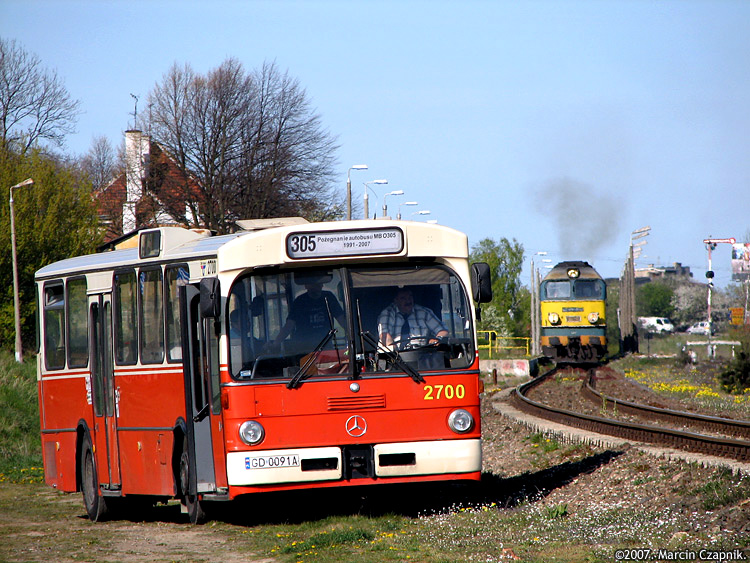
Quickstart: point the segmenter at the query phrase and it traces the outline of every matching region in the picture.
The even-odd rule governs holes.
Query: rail
[[[527,337],[511,337],[499,335],[496,331],[484,330],[479,330],[477,334],[479,344],[478,347],[480,350],[485,349],[488,351],[488,359],[492,359],[493,349],[498,356],[501,350],[523,350],[525,356],[530,356],[530,344],[531,338]],[[505,344],[506,341],[522,341],[522,345]],[[486,340],[486,344],[481,343]]]
[[[513,398],[519,408],[531,414],[566,425],[630,440],[662,444],[687,450],[745,461],[750,461],[750,442],[743,440],[705,435],[658,426],[628,422],[580,413],[547,405],[526,396],[529,390],[542,383],[557,372],[557,368],[546,374],[519,386],[514,390]],[[671,416],[679,416],[679,411],[671,411]]]
[[[618,410],[637,416],[660,420],[675,426],[688,425],[719,433],[724,433],[745,438],[750,438],[750,421],[725,418],[697,413],[681,411],[635,403],[604,394],[596,390],[596,378],[590,373],[588,378],[582,389],[583,396],[596,404],[608,403],[617,405]]]

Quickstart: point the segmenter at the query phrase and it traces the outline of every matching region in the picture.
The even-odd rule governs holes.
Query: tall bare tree
[[[38,56],[27,51],[14,40],[0,39],[0,143],[4,150],[12,150],[23,153],[38,142],[47,141],[61,148],[66,134],[73,133],[76,120],[79,113],[80,102],[72,99],[62,81],[55,72],[44,68]]]
[[[93,139],[92,145],[88,152],[80,159],[80,164],[81,168],[91,182],[94,193],[97,193],[107,186],[118,173],[124,169],[124,164],[122,156],[118,156],[115,150],[109,141],[105,136],[99,136]]]
[[[200,197],[196,198],[186,184],[184,195],[203,225],[221,232],[230,231],[236,219],[301,215],[311,219],[333,218],[341,215],[342,207],[331,187],[335,159],[336,141],[321,125],[298,81],[279,71],[275,64],[267,63],[254,73],[247,73],[239,61],[229,58],[205,76],[197,75],[189,65],[174,65],[150,93],[151,133],[170,153],[182,168],[200,183]]]

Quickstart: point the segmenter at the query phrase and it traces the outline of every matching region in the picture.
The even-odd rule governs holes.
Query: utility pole
[[[539,343],[537,339],[537,311],[539,295],[538,294],[538,288],[536,285],[535,264],[532,256],[531,263],[531,308],[530,312],[531,328],[531,355],[534,356],[538,354],[539,347]]]

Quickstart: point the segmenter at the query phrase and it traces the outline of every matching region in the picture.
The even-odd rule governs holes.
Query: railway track
[[[544,404],[528,397],[528,392],[559,372],[557,368],[550,372],[517,387],[513,394],[513,400],[520,409],[530,414],[566,425],[630,440],[659,444],[695,452],[750,462],[750,441],[743,439],[719,437],[657,425],[630,422],[581,413]],[[595,388],[594,370],[590,370],[582,391],[585,397],[597,402],[610,401],[617,404],[618,410],[675,426],[697,427],[745,438],[750,437],[750,422],[727,419],[637,404],[602,395]]]

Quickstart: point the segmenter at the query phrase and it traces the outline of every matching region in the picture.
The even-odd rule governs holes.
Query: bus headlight
[[[591,324],[595,324],[598,322],[599,318],[599,313],[597,312],[591,312],[588,316],[588,320]]]
[[[548,315],[548,319],[551,324],[556,325],[554,324],[559,324],[560,320],[560,319],[559,315],[555,312],[550,312]]]
[[[470,431],[474,428],[474,420],[472,414],[463,409],[457,409],[451,413],[448,419],[448,425],[453,432],[460,434],[466,433]]]
[[[265,433],[263,426],[259,422],[250,420],[243,423],[242,424],[239,429],[239,434],[242,441],[248,445],[255,445],[259,443],[264,439]]]

